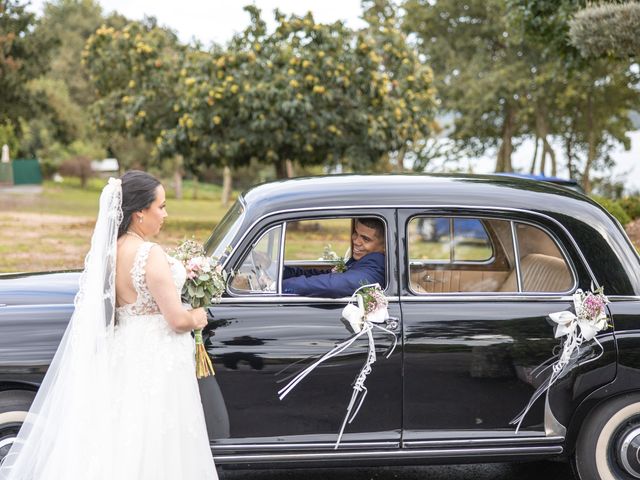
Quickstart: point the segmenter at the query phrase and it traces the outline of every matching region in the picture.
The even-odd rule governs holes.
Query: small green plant
[[[621,225],[625,225],[631,221],[631,219],[621,204],[614,200],[605,197],[595,196],[591,198],[597,202],[619,221]]]

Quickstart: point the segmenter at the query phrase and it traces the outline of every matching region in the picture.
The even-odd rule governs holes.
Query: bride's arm
[[[207,325],[206,313],[203,308],[199,308],[191,310],[185,310],[182,305],[181,300],[174,284],[169,264],[161,247],[155,245],[150,250],[146,266],[146,275],[147,285],[152,296],[166,320],[172,329],[179,332],[184,332],[202,328]]]

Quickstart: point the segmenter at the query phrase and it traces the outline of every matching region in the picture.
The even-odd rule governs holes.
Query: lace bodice
[[[131,304],[127,304],[117,308],[118,315],[156,315],[161,313],[148,288],[146,281],[146,264],[151,248],[157,244],[150,242],[144,242],[137,250],[132,267],[130,272],[132,277],[133,285],[137,293],[137,297],[135,302]],[[186,279],[186,272],[182,264],[177,260],[170,256],[165,254],[170,265],[174,285],[179,296]]]

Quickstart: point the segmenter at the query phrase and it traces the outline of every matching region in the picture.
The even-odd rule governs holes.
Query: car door
[[[389,315],[400,318],[397,284],[393,274],[397,269],[397,246],[394,233],[395,218],[393,210],[362,211],[354,210],[321,214],[301,212],[270,216],[254,225],[231,255],[229,263],[235,273],[229,281],[228,292],[217,305],[210,307],[210,326],[205,332],[207,348],[213,360],[217,380],[226,409],[228,431],[212,430],[213,453],[307,450],[333,449],[351,397],[353,381],[363,365],[368,351],[366,338],[359,339],[352,347],[318,367],[281,401],[277,394],[296,373],[352,335],[340,318],[348,299],[315,298],[281,294],[281,284],[284,253],[295,250],[292,238],[297,238],[300,249],[315,249],[318,257],[326,257],[334,247],[317,242],[318,231],[306,232],[291,225],[301,219],[321,224],[343,219],[348,228],[353,217],[367,215],[381,219],[386,226],[386,294],[389,301]],[[368,394],[355,420],[346,426],[340,449],[398,448],[401,434],[401,349],[399,345],[388,359],[381,354],[393,344],[391,335],[379,331],[374,335],[378,357],[366,382]],[[343,233],[350,238],[349,229]]]
[[[404,376],[403,445],[408,448],[429,446],[436,440],[450,439],[453,445],[469,445],[469,439],[502,437],[508,443],[515,434],[511,420],[519,414],[550,371],[535,369],[558,351],[548,313],[572,309],[572,294],[578,286],[588,291],[592,279],[564,230],[548,219],[524,212],[475,211],[450,209],[430,210],[408,209],[398,211],[399,230],[403,233],[401,295],[405,355]],[[551,389],[550,406],[545,407],[545,396],[535,403],[523,421],[520,437],[545,436],[561,442],[568,419],[567,404],[578,401],[596,388],[612,380],[615,374],[615,348],[611,333],[600,336],[605,352],[586,352],[594,361],[576,369]],[[589,371],[600,370],[596,378],[589,378]]]

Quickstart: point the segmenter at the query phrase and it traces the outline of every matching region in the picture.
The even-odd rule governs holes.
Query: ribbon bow
[[[283,400],[295,387],[299,383],[319,365],[329,359],[337,356],[349,347],[359,338],[365,334],[368,338],[368,353],[364,365],[354,380],[352,396],[347,407],[347,411],[340,429],[334,449],[338,449],[347,423],[352,423],[361,408],[368,391],[365,385],[366,378],[371,373],[373,364],[376,360],[376,347],[372,332],[375,328],[393,336],[393,344],[384,358],[389,358],[397,344],[397,337],[392,331],[379,325],[389,317],[386,305],[367,314],[364,298],[360,291],[368,287],[377,287],[381,293],[382,289],[376,284],[362,286],[355,291],[349,303],[343,310],[342,315],[349,323],[355,333],[348,339],[338,344],[331,350],[300,372],[284,387],[278,391],[279,399]],[[355,300],[356,304],[351,303]]]

